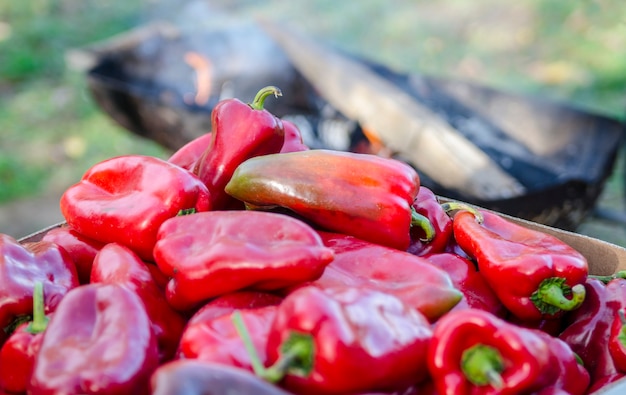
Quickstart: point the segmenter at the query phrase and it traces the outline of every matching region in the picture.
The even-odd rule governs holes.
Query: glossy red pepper
[[[170,219],[161,226],[154,252],[155,259],[162,272],[171,277],[166,293],[169,304],[180,310],[192,309],[208,299],[242,289],[275,290],[319,278],[327,265],[333,258],[333,251],[323,245],[318,234],[306,223],[286,215],[266,212],[242,211],[210,211]]]
[[[126,287],[116,284],[87,284],[74,289],[65,296],[48,324],[35,363],[28,394],[38,395],[49,394],[83,394],[96,393],[119,394],[149,394],[149,377],[158,365],[158,352],[155,338],[143,303],[137,295]]]
[[[475,308],[487,311],[502,318],[506,317],[507,311],[496,295],[483,278],[481,273],[477,271],[475,264],[471,261],[467,259],[452,253],[437,253],[424,256],[426,259],[437,267],[443,270],[449,275],[454,286],[463,293],[463,297],[454,308],[455,310],[471,308]]]
[[[333,394],[402,389],[426,379],[426,351],[432,333],[430,325],[424,316],[392,295],[366,288],[340,288],[323,290],[313,286],[299,289],[288,295],[278,307],[277,315],[270,329],[267,346],[268,368],[258,368],[257,373],[271,382],[279,382],[282,387],[299,394]]]
[[[98,252],[105,244],[91,239],[77,232],[66,224],[59,227],[51,229],[43,236],[42,240],[45,241],[55,243],[67,251],[74,262],[80,284],[85,284],[89,282],[93,260]]]
[[[477,263],[479,271],[507,309],[518,318],[531,321],[560,316],[565,311],[571,311],[581,306],[585,296],[584,282],[588,274],[588,265],[585,257],[573,248],[551,235],[526,228],[489,211],[480,210],[481,220],[475,213],[462,209],[454,215],[453,230],[456,241]]]
[[[161,363],[173,358],[176,352],[180,338],[186,324],[186,319],[169,305],[166,299],[164,291],[157,285],[149,269],[148,264],[144,262],[131,250],[117,243],[110,243],[103,247],[94,259],[91,277],[91,283],[119,284],[124,286],[136,293],[144,303],[153,331],[156,337],[159,351],[159,359]]]
[[[566,342],[581,359],[591,376],[592,385],[606,377],[620,373],[610,353],[609,346],[612,325],[620,309],[626,308],[626,280],[619,278],[610,281],[605,285],[601,280],[594,278],[588,278],[585,285],[587,295],[583,304],[579,309],[570,313],[565,317],[565,328],[558,337]]]
[[[297,125],[289,120],[282,119],[283,126],[284,130],[284,142],[282,147],[280,151],[282,153],[303,151],[311,149],[305,144],[304,144],[302,135]]]
[[[134,155],[113,158],[96,164],[85,173],[80,182],[68,188],[61,197],[60,207],[63,215],[70,226],[78,232],[92,239],[105,243],[120,243],[130,248],[144,260],[152,261],[152,250],[156,241],[156,235],[159,227],[165,220],[175,216],[183,210],[205,211],[209,209],[209,193],[205,185],[192,173],[166,161],[154,157]]]
[[[231,207],[233,199],[223,191],[237,166],[245,160],[256,156],[280,152],[284,142],[284,134],[283,123],[275,115],[262,108],[266,99],[269,95],[279,96],[283,93],[277,88],[269,85],[259,91],[251,104],[246,104],[235,98],[220,101],[214,108],[212,112],[212,139],[210,147],[206,150],[198,161],[193,171],[202,180],[211,192],[210,203],[212,209],[219,210]]]
[[[618,310],[616,315],[613,320],[610,331],[608,347],[611,356],[616,368],[622,373],[626,373],[626,324],[625,309],[622,308]]]
[[[422,256],[442,252],[446,249],[452,237],[452,220],[440,203],[437,197],[431,190],[424,186],[420,186],[418,193],[412,205],[415,212],[425,217],[433,225],[434,235],[429,241],[423,241],[428,238],[421,227],[411,227],[411,242],[407,251],[415,255]]]
[[[348,286],[363,288],[372,288],[394,295],[426,316],[430,321],[434,321],[454,307],[462,299],[462,294],[454,285],[448,274],[425,259],[406,252],[367,242],[347,235],[325,232],[318,232],[326,246],[333,250],[335,258],[327,267],[319,279],[308,284],[323,288],[328,288]]]
[[[177,360],[161,366],[154,372],[151,381],[152,395],[223,395],[227,394],[238,395],[293,395],[268,382],[261,379],[248,371],[230,366],[197,360]]]
[[[482,310],[470,309],[450,313],[441,318],[435,326],[428,353],[428,369],[440,395],[489,394],[516,395],[536,392],[548,387],[561,388],[572,395],[584,393],[589,384],[589,375],[566,343],[541,331],[519,327]]]
[[[11,325],[18,323],[31,315],[33,310],[33,292],[35,281],[43,284],[45,298],[44,303],[46,313],[53,312],[69,290],[73,289],[79,285],[75,266],[67,252],[56,244],[41,241],[30,243],[20,244],[11,236],[0,234],[0,329],[0,345],[6,340],[7,335],[12,332]]]
[[[193,171],[198,162],[206,150],[210,149],[212,138],[212,133],[208,132],[192,140],[174,152],[168,159],[169,162],[188,170]]]
[[[11,393],[26,393],[32,372],[36,356],[39,350],[43,334],[47,326],[48,318],[45,314],[43,287],[42,282],[36,282],[33,294],[33,317],[32,321],[23,323],[14,331],[6,342],[2,346],[0,350],[0,390],[4,390]]]
[[[420,186],[419,177],[415,170],[405,163],[396,160],[379,157],[374,155],[316,149],[304,151],[261,156],[247,160],[238,167],[226,188],[226,192],[247,204],[249,208],[283,207],[292,211],[328,231],[347,234],[375,243],[403,250],[408,249],[413,215],[412,205]]]

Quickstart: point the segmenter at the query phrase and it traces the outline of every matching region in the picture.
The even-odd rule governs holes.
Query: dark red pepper
[[[333,394],[402,389],[426,379],[426,354],[431,335],[430,325],[424,316],[392,295],[366,288],[340,288],[323,290],[313,286],[299,289],[288,295],[278,307],[277,315],[270,329],[267,346],[267,356],[269,367],[258,367],[254,370],[268,381],[279,382],[282,387],[299,394]]]
[[[626,324],[625,309],[622,308],[618,310],[611,326],[608,346],[610,354],[617,369],[622,373],[626,373]]]
[[[85,284],[89,282],[93,260],[98,252],[105,244],[89,238],[72,229],[71,227],[66,224],[57,228],[53,228],[46,233],[41,240],[54,243],[64,248],[68,252],[74,263],[76,268],[78,277],[80,284]]]
[[[209,150],[212,139],[212,133],[208,132],[192,140],[176,151],[168,158],[168,162],[175,164],[192,172],[197,163],[208,148]]]
[[[125,394],[149,394],[149,377],[158,365],[158,352],[155,338],[143,302],[135,293],[122,285],[114,284],[87,284],[74,289],[65,296],[48,324],[35,363],[28,394],[38,395],[51,394],[86,394],[90,393]]]
[[[572,394],[584,394],[589,384],[589,375],[566,343],[541,331],[519,327],[483,310],[470,309],[448,313],[436,323],[428,354],[428,369],[440,395],[491,394],[516,395],[536,392],[548,387],[560,388]]]
[[[131,250],[117,243],[110,243],[103,247],[94,259],[91,277],[91,283],[119,284],[124,286],[136,293],[144,303],[153,331],[156,337],[159,351],[159,359],[161,363],[173,358],[176,352],[181,335],[186,324],[186,319],[169,305],[166,299],[164,291],[157,285],[149,269],[148,264],[144,262]]]
[[[24,320],[28,320],[33,310],[33,291],[35,283],[39,282],[43,283],[45,312],[50,313],[54,311],[67,292],[79,285],[75,266],[69,254],[62,248],[55,244],[44,241],[20,244],[13,237],[0,233],[0,329],[0,345],[12,331],[11,325]]]
[[[443,208],[436,195],[428,187],[420,186],[418,193],[412,205],[415,212],[425,217],[433,226],[434,234],[428,242],[424,240],[428,238],[421,227],[411,227],[411,242],[407,251],[415,255],[422,256],[436,253],[443,252],[449,244],[453,234],[452,227],[452,220]]]
[[[283,126],[284,130],[284,143],[280,151],[282,153],[302,151],[308,150],[311,148],[304,144],[302,135],[297,125],[292,122],[288,120],[282,119]]]
[[[581,306],[585,296],[584,282],[588,274],[588,264],[583,255],[562,241],[546,233],[526,228],[489,211],[483,210],[471,212],[464,209],[454,214],[453,227],[455,240],[476,262],[483,277],[509,311],[521,320],[537,321],[543,318],[559,317],[565,311],[571,311]]]
[[[279,96],[283,93],[277,88],[269,85],[259,91],[251,104],[246,104],[235,98],[220,101],[214,108],[212,112],[212,140],[210,146],[203,154],[194,168],[194,172],[205,184],[211,193],[210,204],[213,210],[219,210],[231,207],[233,200],[229,195],[224,192],[224,188],[229,181],[237,166],[245,160],[256,156],[280,152],[284,142],[284,134],[283,123],[274,115],[263,108],[265,99],[270,95]]]
[[[60,207],[63,215],[70,226],[78,232],[92,239],[105,243],[117,243],[128,246],[144,260],[152,261],[152,250],[156,241],[156,236],[159,226],[166,220],[185,210],[205,211],[209,209],[209,193],[205,185],[192,173],[167,161],[148,156],[129,155],[113,158],[96,164],[85,173],[80,182],[68,188],[61,197]]]
[[[171,277],[166,293],[169,304],[180,310],[189,310],[212,298],[242,289],[251,289],[265,291],[276,290],[319,278],[327,265],[333,258],[333,251],[324,246],[318,234],[306,223],[286,215],[266,212],[246,211],[210,211],[170,219],[161,226],[154,252],[155,259],[162,272]]]
[[[45,314],[43,287],[42,282],[36,282],[33,294],[33,321],[22,323],[2,346],[0,350],[0,390],[4,390],[11,393],[26,393],[32,372],[36,356],[39,350],[43,334],[47,326],[48,318]]]
[[[394,295],[426,316],[429,320],[434,321],[454,307],[462,299],[462,294],[454,285],[448,274],[425,259],[406,252],[367,242],[350,236],[326,232],[318,232],[326,246],[333,250],[335,258],[326,268],[321,277],[309,284],[324,288],[343,287],[347,286],[363,288],[372,288]]]
[[[413,215],[412,205],[420,186],[419,176],[415,170],[401,161],[368,154],[313,149],[304,151],[267,155],[250,159],[239,165],[225,189],[227,193],[244,202],[249,208],[264,209],[279,207],[286,208],[327,231],[347,234],[371,242],[405,251],[409,247],[411,226],[419,226],[428,231],[426,239],[433,237],[432,226],[420,215]]]
[[[454,286],[463,293],[463,297],[454,308],[456,310],[470,308],[475,308],[487,311],[502,318],[506,317],[507,311],[493,291],[486,282],[472,261],[452,253],[438,253],[424,256],[431,263],[445,271],[449,275]]]

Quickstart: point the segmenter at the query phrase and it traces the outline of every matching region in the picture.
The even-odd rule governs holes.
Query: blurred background
[[[84,67],[74,56],[78,50],[155,21],[164,20],[180,25],[209,23],[215,15],[227,15],[234,18],[251,18],[261,16],[288,23],[313,36],[346,51],[383,64],[395,70],[472,81],[499,89],[567,103],[583,110],[623,120],[626,110],[626,9],[620,0],[593,0],[578,2],[543,0],[525,0],[520,2],[455,0],[360,0],[342,1],[322,0],[268,1],[226,0],[30,0],[0,3],[0,231],[19,238],[62,220],[58,207],[60,195],[95,163],[113,156],[128,154],[144,154],[167,158],[172,152],[150,140],[129,132],[116,123],[96,105],[87,88]],[[623,221],[609,220],[598,214],[589,216],[576,231],[626,247],[626,226]],[[619,214],[624,214],[624,152],[620,149],[617,162],[597,205]]]

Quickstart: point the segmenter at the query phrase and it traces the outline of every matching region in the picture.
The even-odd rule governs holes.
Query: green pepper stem
[[[621,346],[626,348],[626,319],[624,309],[619,309],[618,312],[618,317],[620,320],[622,326],[621,327],[619,334],[617,335],[619,343],[621,344]]]
[[[260,377],[263,377],[265,370],[266,370],[253,343],[246,325],[240,312],[237,309],[232,315],[232,320],[236,330],[241,339],[248,354],[250,358],[252,367],[255,374]]]
[[[606,284],[611,281],[615,279],[621,278],[622,279],[626,279],[626,270],[622,270],[615,273],[611,275],[588,275],[589,278],[596,279]]]
[[[475,385],[480,386],[490,385],[496,389],[500,389],[504,387],[504,383],[501,374],[504,369],[504,365],[503,358],[499,351],[494,347],[482,344],[477,344],[463,351],[461,358],[461,370],[468,381]]]
[[[473,214],[476,220],[480,224],[484,222],[484,218],[481,212],[476,208],[465,203],[459,202],[453,201],[455,202],[447,202],[440,205],[446,213],[451,216],[452,212],[458,211],[460,210],[467,211]]]
[[[273,383],[277,383],[284,377],[286,373],[295,370],[298,374],[306,376],[311,371],[312,362],[307,358],[310,354],[312,346],[312,340],[306,338],[307,335],[292,333],[292,336],[284,343],[288,346],[283,345],[280,357],[274,364],[266,369],[262,377],[266,380]]]
[[[273,95],[276,97],[282,96],[282,91],[278,88],[274,86],[267,86],[259,90],[251,104],[248,105],[255,110],[264,110],[264,104],[265,100],[268,96]]]
[[[430,221],[427,217],[417,212],[413,206],[411,212],[411,227],[419,227],[423,231],[425,236],[422,238],[420,238],[420,241],[425,242],[429,242],[433,240],[435,236],[436,231],[434,227]]]
[[[43,284],[41,281],[37,281],[34,283],[33,300],[33,319],[26,329],[29,333],[35,334],[43,332],[46,328],[49,320],[45,313],[44,297]]]
[[[530,297],[531,300],[542,314],[552,315],[560,311],[572,311],[579,307],[583,302],[586,295],[586,291],[584,285],[580,284],[571,287],[565,283],[565,279],[558,277],[548,278],[543,280],[536,291]],[[571,299],[566,298],[570,295]]]

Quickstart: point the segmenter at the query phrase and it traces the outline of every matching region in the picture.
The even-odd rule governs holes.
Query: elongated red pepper
[[[44,304],[46,313],[52,313],[69,290],[73,289],[79,285],[75,266],[67,252],[56,244],[41,241],[22,245],[9,235],[0,234],[0,329],[0,345],[6,340],[7,335],[12,332],[11,326],[24,320],[28,320],[33,310],[33,291],[35,282],[42,282],[44,290]]]
[[[375,243],[403,250],[409,247],[412,218],[412,204],[420,187],[418,175],[414,169],[402,162],[373,155],[315,149],[304,151],[261,156],[247,160],[238,167],[226,188],[226,192],[247,204],[249,208],[284,207],[329,231],[351,235]]]
[[[269,333],[267,348],[268,368],[258,368],[257,373],[271,382],[279,382],[282,387],[299,394],[326,394],[355,393],[369,391],[402,389],[426,379],[426,354],[432,331],[426,318],[394,296],[373,289],[341,288],[323,290],[312,286],[299,289],[288,295],[278,307],[277,314]]]
[[[175,216],[182,210],[205,211],[209,209],[209,193],[205,185],[192,173],[166,161],[151,156],[129,155],[109,159],[95,165],[84,174],[80,182],[68,188],[61,197],[60,207],[63,215],[70,226],[78,232],[92,239],[105,243],[120,243],[130,248],[144,260],[153,261],[152,250],[156,241],[156,235],[159,227],[165,220]]]
[[[93,260],[98,252],[105,244],[86,237],[65,224],[57,228],[50,229],[41,240],[54,243],[66,250],[74,262],[80,284],[85,284],[89,282]]]
[[[606,377],[612,376],[621,373],[611,355],[609,348],[611,333],[611,328],[620,309],[626,308],[626,280],[619,278],[609,281],[606,285],[601,281],[595,278],[588,278],[585,283],[586,297],[581,307],[565,316],[565,328],[558,337],[566,342],[581,359],[590,374],[592,385]]]
[[[26,393],[32,372],[36,356],[39,350],[43,334],[46,328],[49,317],[45,313],[43,287],[42,282],[36,282],[33,294],[33,321],[22,323],[2,346],[0,350],[0,389],[12,393]]]
[[[232,198],[224,192],[224,188],[230,179],[237,166],[245,160],[256,156],[280,152],[284,142],[284,133],[283,124],[280,119],[263,108],[265,99],[270,95],[279,96],[283,94],[277,87],[269,86],[259,91],[251,104],[246,104],[237,99],[227,99],[219,102],[212,111],[212,139],[210,147],[206,150],[198,161],[193,171],[202,180],[211,192],[210,205],[215,211],[231,207]]]
[[[482,310],[470,309],[450,313],[440,319],[435,326],[428,353],[428,369],[440,395],[489,394],[515,395],[537,392],[547,387],[561,388],[572,395],[584,394],[589,384],[589,375],[566,343],[541,331],[519,327]]]
[[[186,324],[186,319],[168,304],[163,290],[159,288],[146,264],[131,250],[117,243],[110,243],[103,247],[94,259],[91,277],[91,283],[119,284],[124,286],[136,293],[144,303],[153,331],[156,337],[159,351],[159,359],[161,363],[172,359],[176,352],[180,338]]]
[[[496,295],[483,278],[481,273],[477,271],[474,263],[467,259],[452,253],[438,253],[426,255],[425,258],[437,267],[442,269],[449,275],[454,286],[463,293],[463,297],[454,308],[456,310],[470,308],[475,308],[487,311],[499,317],[504,318],[508,313]]]
[[[507,309],[518,318],[531,321],[537,321],[543,318],[557,317],[565,311],[571,311],[581,306],[585,296],[584,283],[588,274],[588,265],[585,257],[573,248],[551,235],[524,227],[486,210],[480,210],[482,221],[477,219],[476,214],[462,209],[454,215],[453,224],[454,236],[457,242],[477,263],[479,271]]]
[[[328,288],[348,286],[362,288],[372,288],[394,295],[426,316],[430,321],[434,321],[454,307],[462,299],[462,294],[454,285],[448,274],[425,259],[406,252],[367,242],[347,235],[325,232],[318,232],[326,246],[333,250],[335,258],[326,268],[321,277],[306,285],[314,285],[321,288]]]
[[[304,144],[302,135],[297,125],[292,122],[288,120],[282,119],[283,126],[284,130],[284,142],[282,147],[280,151],[282,153],[303,151],[311,149],[305,144]]]
[[[198,162],[205,152],[210,148],[212,140],[212,133],[208,132],[192,140],[176,151],[168,158],[168,162],[169,162],[188,170],[193,171]]]
[[[151,329],[150,322],[142,301],[136,294],[124,286],[116,284],[87,284],[74,289],[66,295],[48,324],[35,363],[28,394],[38,395],[63,393],[70,394],[107,393],[112,394],[149,394],[149,377],[158,365],[158,352],[155,337]]]
[[[160,366],[154,373],[151,380],[152,395],[222,395],[226,394],[255,395],[293,395],[268,382],[261,379],[248,371],[230,366],[197,360],[177,360]]]
[[[424,233],[421,227],[411,227],[411,242],[407,251],[415,255],[422,256],[442,252],[446,249],[452,237],[452,221],[450,217],[443,208],[435,194],[431,190],[424,186],[420,186],[418,193],[412,205],[415,212],[425,217],[432,225],[434,229],[434,235],[430,240],[425,241],[428,237]]]
[[[180,310],[188,310],[211,298],[246,288],[257,290],[275,290],[319,278],[327,265],[333,258],[333,251],[323,245],[318,234],[306,223],[283,214],[248,211],[210,211],[170,219],[161,226],[154,252],[155,259],[162,272],[171,277],[166,293],[169,304]]]
[[[622,373],[626,373],[626,322],[625,311],[623,308],[618,310],[611,326],[608,346],[610,354],[617,369]]]

